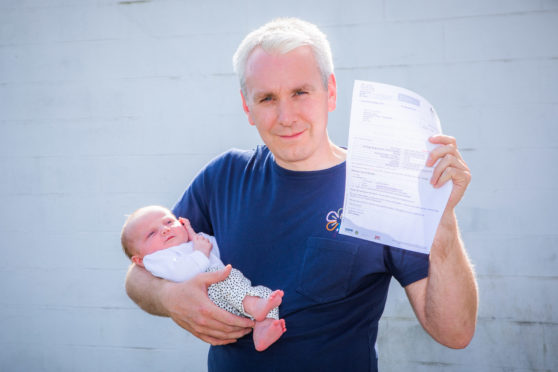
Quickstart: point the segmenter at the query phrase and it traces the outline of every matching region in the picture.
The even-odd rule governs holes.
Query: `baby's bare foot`
[[[244,311],[249,314],[257,321],[263,321],[271,310],[281,304],[284,293],[282,290],[276,290],[266,299],[258,297],[252,296],[246,296],[243,301]]]
[[[286,327],[284,319],[275,320],[277,319],[266,318],[265,320],[256,323],[254,328],[253,335],[254,344],[257,351],[262,351],[266,349],[281,337],[282,334],[286,331]]]

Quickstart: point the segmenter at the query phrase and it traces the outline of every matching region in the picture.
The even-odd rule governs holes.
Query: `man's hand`
[[[431,184],[435,187],[440,187],[447,182],[451,180],[453,184],[452,190],[435,235],[431,251],[431,259],[437,257],[439,252],[441,257],[446,257],[449,252],[448,249],[454,246],[456,241],[460,240],[455,213],[455,208],[462,198],[471,180],[471,174],[457,147],[456,139],[450,136],[440,134],[432,137],[428,140],[432,143],[441,145],[430,152],[426,165],[429,166],[435,166],[431,179]],[[460,242],[457,246],[463,246]]]
[[[213,345],[222,345],[234,342],[239,338],[250,332],[255,323],[249,319],[236,316],[216,306],[207,296],[207,289],[211,284],[224,280],[230,273],[231,267],[227,266],[224,270],[208,273],[202,273],[188,281],[180,283],[170,282],[153,276],[143,268],[133,264],[129,269],[126,279],[126,291],[130,298],[141,308],[150,314],[162,316],[169,316],[179,325],[200,339]]]
[[[440,187],[450,180],[453,182],[453,188],[446,207],[446,211],[452,211],[464,195],[465,191],[471,180],[471,174],[469,169],[458,150],[455,138],[444,135],[435,135],[428,140],[432,143],[442,145],[432,150],[426,164],[428,166],[433,166],[440,159],[433,172],[431,183],[434,187]]]
[[[162,294],[162,304],[168,310],[168,314],[177,324],[191,333],[198,338],[213,345],[223,345],[235,342],[239,338],[251,332],[254,322],[247,318],[236,316],[218,307],[208,298],[207,289],[212,284],[226,279],[230,273],[232,267],[228,265],[224,269],[216,272],[202,273],[188,281],[181,283],[166,282]]]
[[[432,150],[426,165],[435,166],[431,182],[434,187],[439,187],[451,179],[453,186],[448,203],[438,226],[430,252],[430,265],[428,277],[408,285],[405,289],[411,304],[420,323],[431,336],[443,345],[454,348],[462,348],[467,346],[474,335],[478,305],[478,293],[474,273],[459,235],[459,230],[455,213],[455,207],[461,199],[471,179],[470,171],[459,152],[454,138],[443,135],[430,137],[430,142],[442,145]]]

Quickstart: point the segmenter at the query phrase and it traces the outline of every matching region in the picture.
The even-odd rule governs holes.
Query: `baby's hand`
[[[179,217],[179,220],[186,230],[188,234],[188,241],[193,241],[195,236],[197,235],[191,226],[190,222],[188,219],[181,217]]]
[[[190,222],[187,218],[181,217],[178,218],[178,219],[181,224],[186,228],[191,228],[191,226]]]
[[[201,235],[197,234],[193,237],[192,242],[193,240],[193,246],[194,250],[202,252],[206,257],[209,257],[209,254],[212,248],[212,244],[208,239]]]

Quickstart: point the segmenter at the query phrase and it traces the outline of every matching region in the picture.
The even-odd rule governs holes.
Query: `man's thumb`
[[[207,281],[211,284],[219,282],[225,280],[229,275],[233,267],[229,264],[222,269],[218,271],[212,272]]]

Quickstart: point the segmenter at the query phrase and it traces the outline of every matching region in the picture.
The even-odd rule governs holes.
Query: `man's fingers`
[[[429,140],[431,143],[436,144],[449,145],[451,144],[457,147],[456,139],[454,137],[446,135],[440,134],[429,137]]]
[[[458,150],[456,141],[454,137],[443,135],[437,135],[429,138],[430,143],[441,145],[432,150],[425,165],[431,167],[435,166],[430,182],[436,188],[440,187],[450,180],[454,183],[454,189],[450,198],[459,201],[471,178],[470,170]]]
[[[220,331],[210,327],[218,325],[218,326],[223,327],[222,323],[214,321],[207,322],[208,326],[201,326],[195,323],[189,323],[179,320],[174,320],[178,325],[192,333],[196,337],[200,338],[200,339],[213,345],[223,345],[235,342],[238,339],[251,332],[251,328],[224,327],[228,331]]]
[[[201,335],[194,335],[199,338],[203,341],[212,345],[213,346],[219,346],[234,343],[238,340],[234,339],[228,339],[224,340],[218,339],[212,337]]]
[[[218,271],[204,273],[198,274],[197,278],[205,283],[206,283],[207,287],[210,285],[224,280],[229,276],[232,269],[232,266],[229,264],[224,268]]]
[[[456,174],[455,173],[455,168],[446,168],[442,173],[435,183],[432,184],[436,187],[440,187],[448,181],[452,179],[452,175]]]
[[[199,338],[214,345],[222,345],[230,343],[252,331],[255,322],[250,319],[234,315],[216,306],[208,297],[207,290],[210,285],[226,278],[232,269],[230,265],[225,268],[216,272],[202,273],[186,282],[172,284],[168,293],[169,304],[166,306],[172,319],[180,326]]]
[[[189,323],[178,320],[177,323],[182,326],[184,325],[188,327],[191,332],[198,335],[204,335],[216,339],[223,340],[236,339],[242,337],[247,334],[250,333],[254,324],[250,319],[246,318],[238,317],[242,326],[231,325],[223,322],[210,316],[206,318],[200,315],[192,318]],[[233,319],[228,322],[235,322],[237,319]]]
[[[469,170],[465,163],[460,159],[456,157],[452,154],[446,154],[440,161],[435,168],[432,175],[431,180],[431,184],[434,185],[441,184],[445,183],[448,179],[447,177],[441,177],[444,173],[448,173],[450,168],[453,168],[458,171],[469,171]]]
[[[200,327],[194,329],[195,333],[216,339],[217,340],[225,340],[228,344],[229,340],[235,340],[244,336],[252,331],[251,327],[242,328],[237,330],[231,331],[222,331],[207,327]]]
[[[214,320],[220,323],[220,329],[225,332],[245,332],[246,328],[251,328],[254,326],[254,322],[248,318],[235,315],[216,306],[212,306],[205,315],[210,319]]]
[[[236,339],[224,339],[226,340],[219,339],[203,334],[195,332],[192,332],[193,335],[201,340],[214,346],[224,345],[236,342]]]
[[[455,146],[451,144],[447,145],[439,146],[433,149],[429,154],[426,164],[428,166],[434,166],[438,160],[443,158],[447,156],[447,155],[451,155],[458,159],[462,161],[461,155]]]
[[[250,333],[254,323],[253,321],[247,318],[234,315],[212,304],[211,306],[205,307],[194,315],[192,324],[193,330],[197,333],[206,335],[220,340],[235,339],[242,337],[248,333]]]
[[[207,294],[203,294],[205,299],[202,303],[187,310],[171,314],[172,319],[180,326],[199,338],[214,345],[218,345],[230,343],[237,339],[251,332],[254,322],[247,318],[236,316],[218,307],[207,298]],[[203,293],[206,293],[206,289],[203,289]]]

